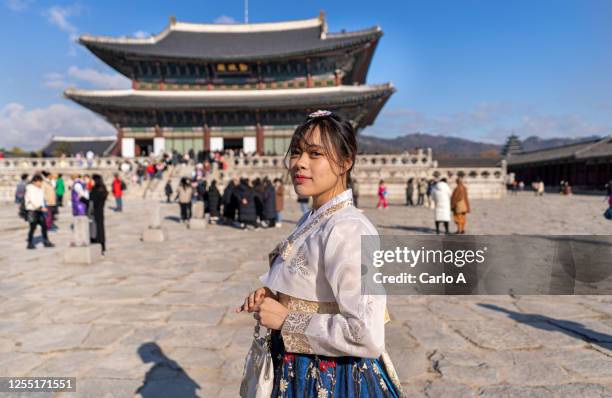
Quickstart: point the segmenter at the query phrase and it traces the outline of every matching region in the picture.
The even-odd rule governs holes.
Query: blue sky
[[[392,82],[399,90],[387,104],[374,126],[365,130],[366,134],[390,137],[416,132],[448,135],[499,143],[512,131],[523,137],[531,135],[572,137],[612,133],[612,23],[612,0],[524,0],[502,1],[485,0],[377,1],[344,0],[299,2],[250,0],[249,22],[263,22],[316,17],[321,9],[325,10],[330,31],[351,30],[380,25],[385,33],[375,54],[368,78],[369,83]],[[91,1],[0,0],[0,50],[4,55],[0,64],[0,147],[18,145],[28,148],[38,148],[52,135],[113,135],[113,128],[99,118],[62,98],[60,93],[69,86],[85,88],[127,88],[128,82],[72,40],[84,33],[113,36],[154,34],[164,29],[171,15],[188,22],[243,22],[243,0],[211,1],[114,1]]]

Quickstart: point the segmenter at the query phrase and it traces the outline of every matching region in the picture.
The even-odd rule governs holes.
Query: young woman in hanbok
[[[355,130],[349,122],[329,111],[316,111],[294,131],[286,161],[297,195],[312,197],[312,209],[302,216],[293,232],[270,253],[270,270],[260,278],[265,286],[250,293],[236,310],[252,312],[260,324],[271,330],[271,350],[274,367],[274,383],[272,397],[401,397],[401,387],[385,348],[386,296],[361,294],[361,235],[378,235],[374,225],[352,205],[352,192],[348,187],[357,151]]]

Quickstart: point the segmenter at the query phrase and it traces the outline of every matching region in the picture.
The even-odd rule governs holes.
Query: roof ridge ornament
[[[176,25],[177,19],[176,21],[176,16],[172,15],[170,15],[169,18],[169,22],[171,26],[172,26]]]
[[[318,18],[321,25],[321,29],[320,38],[322,39],[326,39],[328,31],[328,28],[327,23],[325,19],[325,10],[321,9],[319,14],[319,18]]]

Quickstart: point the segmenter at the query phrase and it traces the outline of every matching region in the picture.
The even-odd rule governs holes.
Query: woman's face
[[[336,163],[332,161],[325,155],[326,151],[323,145],[318,127],[315,127],[300,144],[290,155],[289,170],[296,193],[301,196],[317,196],[333,190],[340,183],[339,171]]]

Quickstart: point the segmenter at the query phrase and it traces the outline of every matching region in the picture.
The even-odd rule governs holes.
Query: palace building
[[[242,24],[199,24],[180,22],[171,17],[169,25],[159,34],[145,38],[120,38],[84,35],[78,40],[96,56],[132,81],[132,88],[127,90],[89,90],[69,89],[64,93],[66,97],[101,115],[118,129],[115,154],[129,157],[175,150],[181,153],[191,150],[195,152],[229,149],[241,149],[263,155],[284,154],[295,126],[302,121],[307,113],[320,109],[332,110],[350,119],[358,130],[371,125],[386,102],[396,89],[390,84],[366,85],[366,76],[382,31],[379,27],[349,32],[328,33],[324,13],[317,18],[287,22]]]
[[[515,178],[528,184],[542,180],[546,186],[559,186],[561,180],[569,182],[572,187],[582,190],[602,190],[612,177],[612,136],[594,139],[561,146],[531,151],[523,151],[507,155],[507,171],[515,174]]]

